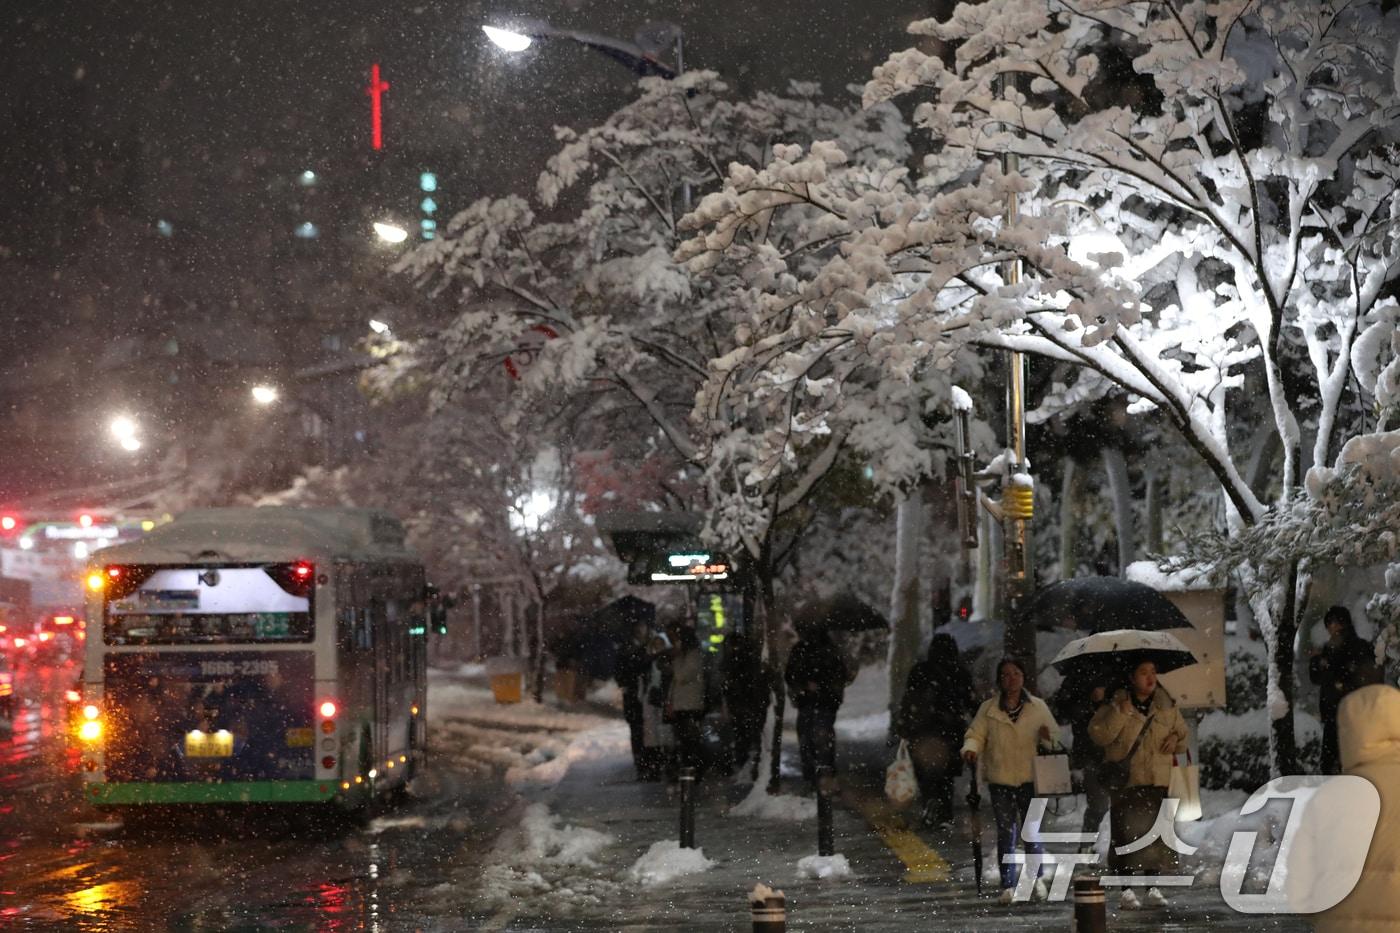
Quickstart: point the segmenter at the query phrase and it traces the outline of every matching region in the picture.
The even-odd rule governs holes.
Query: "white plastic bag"
[[[915,773],[906,742],[901,740],[894,760],[886,769],[885,794],[888,800],[897,807],[904,807],[914,801],[918,794],[918,787]]]
[[[1179,800],[1175,819],[1179,822],[1200,820],[1202,813],[1200,787],[1199,766],[1194,763],[1189,752],[1178,755],[1174,755],[1167,796]]]

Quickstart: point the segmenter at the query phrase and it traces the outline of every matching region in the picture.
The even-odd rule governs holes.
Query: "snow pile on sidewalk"
[[[530,701],[506,705],[497,704],[491,691],[482,683],[446,675],[432,678],[429,685],[428,712],[435,752],[449,758],[454,768],[471,773],[501,771],[510,786],[552,786],[560,781],[571,763],[628,753],[630,747],[626,726],[619,719],[587,713],[562,710],[550,704]]]
[[[797,822],[815,819],[817,806],[815,798],[805,798],[795,795],[769,795],[764,781],[757,781],[743,800],[728,811],[729,817],[751,817],[760,819],[791,822]]]
[[[1176,823],[1177,834],[1183,842],[1198,849],[1192,856],[1181,855],[1180,863],[1184,871],[1190,871],[1199,881],[1211,884],[1218,883],[1231,840],[1236,832],[1257,832],[1250,859],[1246,885],[1264,884],[1275,863],[1289,813],[1290,802],[1278,800],[1272,801],[1259,811],[1245,816],[1240,816],[1240,808],[1250,796],[1243,791],[1221,791],[1201,790],[1204,815],[1200,821]]]
[[[559,753],[541,746],[535,759],[527,758],[526,764],[508,769],[505,778],[508,784],[517,787],[525,785],[552,786],[560,781],[572,763],[580,761],[596,760],[630,754],[630,741],[626,725],[612,725],[586,731],[576,736]]]
[[[887,664],[879,663],[862,666],[856,678],[846,689],[836,724],[838,739],[857,740],[886,737],[889,729],[889,668]]]
[[[580,907],[600,905],[616,894],[620,887],[616,882],[588,873],[600,869],[593,857],[616,840],[611,835],[587,828],[564,824],[542,804],[533,804],[525,810],[521,823],[498,842],[492,860],[482,875],[482,899],[488,906],[499,907],[526,900],[536,906],[543,900],[550,901],[549,914],[567,914]]]
[[[815,879],[828,879],[849,877],[852,873],[850,865],[845,855],[837,854],[831,856],[809,855],[799,860],[797,867],[800,876]]]
[[[649,887],[663,884],[680,877],[703,872],[714,866],[716,862],[705,857],[702,849],[696,848],[691,849],[681,848],[676,840],[663,840],[652,844],[627,872],[627,878],[634,883]]]

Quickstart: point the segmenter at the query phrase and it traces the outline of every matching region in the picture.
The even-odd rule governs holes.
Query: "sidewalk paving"
[[[590,873],[613,882],[607,896],[572,905],[555,898],[517,898],[488,927],[511,930],[749,930],[747,893],[758,881],[786,892],[789,930],[947,930],[1070,929],[1073,911],[1071,903],[998,905],[994,884],[979,898],[975,888],[970,839],[956,831],[948,836],[911,828],[884,803],[880,791],[887,751],[881,742],[843,742],[842,795],[834,811],[836,851],[849,860],[851,875],[820,880],[800,876],[797,861],[817,852],[817,821],[767,820],[726,815],[749,792],[749,784],[721,777],[701,783],[698,795],[695,842],[714,867],[649,887],[627,879],[628,870],[654,842],[679,839],[679,795],[672,787],[633,782],[631,762],[615,757],[576,761],[542,800],[564,824],[609,833],[616,841],[595,853]],[[1192,887],[1170,890],[1167,910],[1124,912],[1116,910],[1117,892],[1109,891],[1109,931],[1302,931],[1310,928],[1301,917],[1240,915],[1224,904],[1215,886],[1199,882]],[[983,851],[989,865],[996,857],[990,806],[983,801]],[[784,750],[796,750],[790,737]]]

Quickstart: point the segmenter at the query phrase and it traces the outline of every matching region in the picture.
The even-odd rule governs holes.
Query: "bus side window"
[[[370,611],[364,608],[358,608],[354,610],[356,618],[356,649],[363,651],[373,651],[374,643],[372,619]]]
[[[404,632],[404,622],[398,599],[391,599],[387,601],[386,608],[392,657],[390,673],[391,681],[400,682],[407,678],[404,662],[405,647]]]
[[[337,643],[342,650],[350,650],[354,648],[356,635],[355,628],[355,618],[354,611],[349,608],[341,608],[337,614]]]

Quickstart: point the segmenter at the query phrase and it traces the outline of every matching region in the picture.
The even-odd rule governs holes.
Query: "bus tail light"
[[[334,700],[327,699],[319,704],[318,711],[321,717],[320,730],[324,735],[330,735],[335,732],[336,727],[335,718],[338,712],[338,706]]]
[[[92,743],[101,739],[103,732],[103,725],[101,717],[101,710],[95,704],[88,704],[82,708],[83,719],[78,729],[78,737],[83,741]]]
[[[293,562],[267,565],[264,570],[284,592],[297,597],[306,597],[310,595],[315,585],[315,566],[311,561],[301,560]]]

